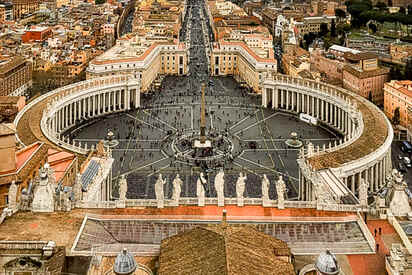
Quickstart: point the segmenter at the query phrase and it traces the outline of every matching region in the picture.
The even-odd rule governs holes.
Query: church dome
[[[326,252],[322,252],[318,257],[315,264],[315,267],[317,271],[324,275],[335,275],[339,274],[340,270],[338,263],[335,256],[328,250]]]
[[[134,272],[136,270],[137,266],[136,262],[132,254],[125,249],[123,249],[123,251],[118,254],[115,260],[113,270],[115,274],[124,275],[130,274]]]

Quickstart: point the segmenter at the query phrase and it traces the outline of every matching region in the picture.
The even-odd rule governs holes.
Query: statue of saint
[[[217,194],[218,202],[219,207],[224,205],[224,172],[222,168],[217,174],[215,178],[215,182],[214,183]]]
[[[247,177],[246,174],[244,177],[242,172],[240,172],[236,184],[236,190],[237,198],[243,198],[245,189],[245,181]]]
[[[278,208],[280,209],[284,209],[284,195],[286,188],[286,186],[282,176],[280,174],[278,181],[276,182],[276,186],[278,201]]]
[[[199,201],[198,204],[200,206],[204,206],[205,198],[205,190],[204,186],[207,183],[205,178],[204,177],[203,173],[200,173],[200,175],[197,181],[197,196]]]
[[[262,184],[262,200],[265,201],[269,200],[269,192],[270,182],[266,175],[266,174],[263,175]]]
[[[17,196],[18,188],[15,181],[13,180],[9,188],[8,195],[9,202],[8,203],[8,208],[14,210],[18,207],[17,200]]]
[[[124,175],[122,175],[119,181],[119,200],[126,200],[126,195],[128,186],[127,185],[127,181]]]
[[[165,180],[163,179],[161,174],[159,174],[159,176],[155,184],[155,190],[156,198],[158,202],[158,206],[160,201],[163,202],[164,200],[164,191],[163,187],[165,183]]]
[[[174,203],[178,205],[181,193],[181,186],[183,182],[180,178],[179,174],[178,173],[173,181],[172,186],[173,184],[173,190],[172,199],[174,202]]]

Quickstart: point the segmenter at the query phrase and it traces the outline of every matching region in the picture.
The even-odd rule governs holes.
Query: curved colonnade
[[[88,149],[86,144],[76,143],[65,138],[62,134],[68,129],[85,121],[112,113],[126,111],[140,106],[140,87],[139,82],[132,77],[127,75],[117,75],[92,79],[59,88],[34,100],[23,109],[15,119],[16,126],[27,111],[42,101],[47,101],[46,107],[43,111],[40,123],[42,133],[47,139],[56,145],[70,151],[81,154],[86,154]],[[22,144],[24,143],[19,139]]]
[[[342,134],[344,138],[340,141],[321,148],[309,144],[306,149],[302,150],[298,161],[300,168],[300,200],[314,200],[314,183],[322,178],[322,173],[329,172],[328,180],[340,184],[357,196],[360,182],[363,178],[369,185],[369,192],[377,192],[385,183],[385,177],[392,170],[391,157],[391,145],[393,138],[393,130],[389,121],[383,113],[376,106],[365,99],[344,89],[315,81],[302,79],[284,75],[275,75],[272,79],[268,79],[263,83],[262,98],[262,106],[296,114],[303,113],[316,117],[320,123],[329,127]]]
[[[341,185],[354,195],[358,197],[358,189],[362,178],[369,183],[369,191],[376,192],[385,184],[385,177],[392,169],[390,154],[393,137],[393,130],[389,121],[381,111],[374,105],[361,97],[341,88],[317,82],[284,75],[276,75],[271,79],[266,79],[263,84],[262,95],[262,106],[296,114],[305,113],[314,117],[322,124],[342,134],[343,139],[328,146],[321,148],[309,144],[306,149],[302,149],[298,160],[300,171],[300,200],[309,201],[315,199],[314,191],[315,182],[320,180],[326,170],[329,174],[329,179],[336,184]],[[15,120],[16,126],[28,110],[47,101],[40,122],[35,121],[31,123],[39,123],[43,135],[51,142],[58,146],[70,151],[81,154],[86,154],[89,148],[84,145],[70,141],[62,135],[66,130],[90,119],[116,112],[122,112],[140,106],[140,84],[136,79],[127,75],[117,75],[93,79],[77,83],[57,89],[38,98],[29,103],[18,115]],[[24,143],[17,137],[20,142]]]

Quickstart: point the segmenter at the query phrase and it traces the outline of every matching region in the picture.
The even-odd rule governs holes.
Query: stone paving
[[[200,5],[195,5],[193,1],[188,1],[189,8],[183,24],[184,30],[190,37],[189,76],[169,76],[164,78],[159,89],[154,89],[142,95],[140,108],[125,113],[115,114],[98,119],[64,133],[72,140],[77,140],[92,146],[105,137],[109,128],[114,132],[120,144],[113,150],[114,163],[113,170],[114,183],[113,197],[118,198],[117,179],[123,175],[127,177],[128,185],[127,199],[155,199],[154,184],[159,173],[166,177],[165,198],[171,198],[171,183],[178,172],[184,181],[181,197],[195,197],[196,189],[196,181],[201,171],[205,174],[208,181],[206,197],[216,196],[213,183],[216,172],[222,167],[225,171],[225,197],[235,197],[235,183],[240,172],[247,174],[245,197],[256,198],[261,196],[261,181],[263,174],[267,174],[270,181],[270,199],[276,199],[275,181],[281,174],[287,185],[287,199],[292,200],[297,198],[299,185],[298,181],[297,150],[289,148],[285,145],[285,140],[289,138],[291,132],[296,132],[305,143],[310,141],[316,145],[328,144],[339,137],[326,129],[312,126],[300,121],[292,115],[261,108],[261,99],[259,95],[252,94],[248,88],[240,87],[232,77],[212,77],[208,75],[208,66],[203,33],[201,29],[200,8],[205,9]],[[198,138],[200,130],[200,98],[202,81],[206,86],[206,134],[213,146],[213,150],[203,150],[192,148],[191,144]],[[186,29],[188,20],[192,20],[190,32]]]

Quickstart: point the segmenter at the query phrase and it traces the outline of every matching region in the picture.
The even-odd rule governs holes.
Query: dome
[[[135,260],[132,254],[127,251],[127,249],[123,249],[123,251],[118,254],[115,260],[114,266],[113,269],[116,274],[122,274],[120,275],[126,274],[130,274],[136,270],[137,265]]]
[[[335,256],[328,250],[327,251],[320,254],[317,259],[315,265],[316,270],[322,274],[327,275],[334,275],[339,274],[340,269],[337,261]]]

